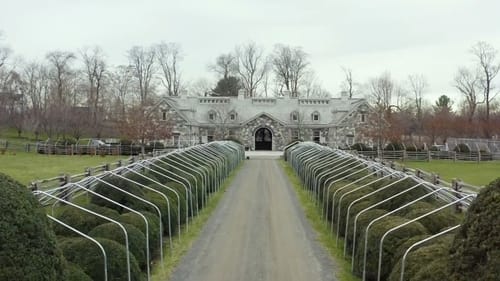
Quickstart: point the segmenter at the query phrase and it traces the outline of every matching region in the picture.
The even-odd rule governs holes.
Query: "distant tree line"
[[[35,61],[27,61],[14,54],[0,35],[0,124],[17,130],[19,134],[28,131],[52,137],[71,137],[77,139],[85,135],[97,137],[119,134],[126,138],[143,141],[170,137],[168,115],[165,121],[154,106],[160,97],[186,95],[236,96],[241,91],[248,97],[271,97],[287,95],[299,98],[327,98],[332,96],[322,85],[314,71],[307,53],[300,47],[278,44],[268,52],[254,42],[238,45],[231,51],[219,55],[206,69],[214,74],[214,80],[201,78],[190,81],[184,79],[182,65],[184,53],[180,44],[162,42],[148,46],[133,46],[126,53],[128,61],[122,65],[110,65],[104,51],[99,46],[85,47],[75,51],[50,51],[45,57]],[[388,70],[364,82],[356,80],[352,68],[342,67],[345,76],[340,80],[340,88],[349,98],[366,97],[370,102],[376,114],[367,121],[373,123],[369,132],[364,132],[378,142],[445,142],[449,136],[490,138],[498,134],[500,119],[497,96],[499,91],[497,77],[500,67],[496,48],[485,42],[477,42],[469,50],[474,62],[470,65],[458,68],[451,83],[463,97],[460,101],[453,101],[444,94],[434,103],[425,98],[431,88],[423,74],[410,74],[405,81],[395,81]]]

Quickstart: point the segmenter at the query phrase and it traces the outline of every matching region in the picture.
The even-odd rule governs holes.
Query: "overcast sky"
[[[311,65],[327,90],[337,97],[343,76],[341,66],[352,68],[355,81],[363,82],[388,70],[396,80],[403,81],[412,73],[424,73],[431,87],[426,97],[433,101],[442,93],[459,98],[451,83],[458,66],[472,65],[472,57],[468,51],[473,44],[482,39],[500,50],[500,1],[496,0],[309,0],[207,0],[203,1],[187,0],[172,1],[162,0],[0,0],[0,29],[4,34],[4,42],[18,55],[31,59],[42,59],[48,51],[57,50],[75,51],[84,46],[100,45],[108,56],[110,63],[114,65],[127,63],[126,51],[136,44],[145,46],[162,41],[180,43],[185,56],[182,66],[184,77],[189,80],[204,78],[213,79],[206,66],[220,54],[233,50],[235,45],[253,41],[262,46],[269,52],[276,43],[302,47],[310,56]]]

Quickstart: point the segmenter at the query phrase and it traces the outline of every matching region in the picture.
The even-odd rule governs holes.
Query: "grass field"
[[[449,181],[454,178],[458,178],[467,183],[479,186],[483,186],[500,176],[500,161],[479,162],[481,163],[473,162],[465,162],[459,161],[455,162],[447,160],[435,160],[428,162],[405,162],[401,164],[411,168],[417,168],[429,172],[433,172],[439,174],[442,179]]]
[[[18,152],[14,153],[8,151],[5,155],[0,154],[0,172],[8,175],[17,180],[23,184],[28,184],[34,180],[49,178],[60,175],[62,173],[75,174],[83,172],[86,167],[92,167],[108,163],[116,162],[118,160],[128,158],[125,156],[107,156],[103,157],[99,156],[77,156],[55,155],[46,155],[34,153]]]

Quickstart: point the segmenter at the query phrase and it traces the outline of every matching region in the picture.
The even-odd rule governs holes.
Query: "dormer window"
[[[361,123],[365,123],[366,121],[366,114],[364,113],[360,113],[360,121]]]
[[[208,114],[208,119],[211,121],[215,121],[216,117],[216,112],[214,111],[209,111]]]
[[[237,118],[237,113],[234,111],[230,111],[232,112],[229,112],[228,116],[230,121],[235,121]]]
[[[312,115],[312,120],[314,121],[318,121],[320,120],[320,116],[318,112],[314,112]]]

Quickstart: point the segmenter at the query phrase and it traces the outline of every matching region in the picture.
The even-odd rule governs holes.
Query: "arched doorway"
[[[265,128],[259,128],[255,133],[255,150],[272,150],[272,133],[269,129]]]

